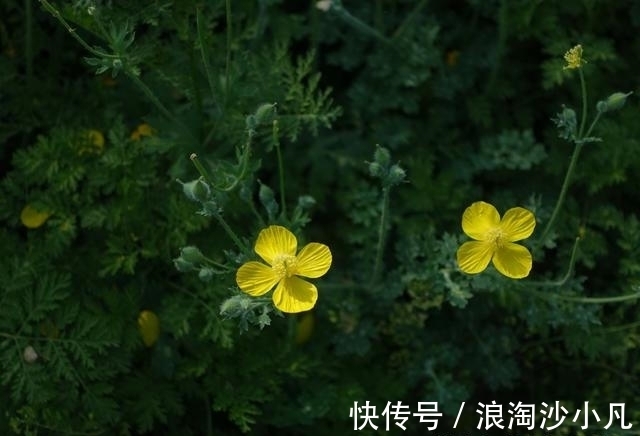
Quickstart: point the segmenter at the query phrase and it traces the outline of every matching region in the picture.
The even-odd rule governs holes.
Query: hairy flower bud
[[[23,352],[23,359],[28,363],[33,363],[38,359],[39,355],[31,345],[30,345],[26,347],[25,348]]]
[[[188,246],[181,249],[181,258],[185,261],[189,263],[196,264],[204,262],[206,258],[198,248],[194,246]]]

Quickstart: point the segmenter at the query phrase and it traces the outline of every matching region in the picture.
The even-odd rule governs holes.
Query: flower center
[[[491,242],[495,243],[496,247],[498,248],[502,246],[504,241],[503,242],[504,234],[501,228],[494,228],[487,232],[487,236],[486,239]]]
[[[295,256],[283,254],[275,257],[272,266],[272,268],[275,273],[280,279],[284,278],[288,278],[292,276],[296,273],[297,265],[297,259]]]

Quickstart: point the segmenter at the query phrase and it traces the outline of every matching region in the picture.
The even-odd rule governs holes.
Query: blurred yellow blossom
[[[46,222],[51,215],[51,212],[46,211],[37,209],[29,204],[27,204],[23,209],[20,216],[21,221],[24,226],[28,228],[33,229],[40,227]]]
[[[140,312],[137,322],[139,331],[144,343],[148,348],[154,345],[158,338],[160,333],[160,324],[159,319],[155,313],[148,310],[144,310]]]
[[[576,45],[576,46],[567,51],[564,55],[564,58],[567,63],[563,69],[573,69],[580,68],[587,61],[582,58],[583,50],[581,45]]]
[[[144,136],[145,136],[149,137],[154,135],[155,134],[155,130],[148,124],[147,123],[143,123],[138,126],[137,127],[130,135],[130,139],[134,141],[138,141]]]
[[[247,262],[238,269],[236,276],[236,283],[242,291],[253,296],[259,296],[268,292],[277,285],[272,297],[275,307],[283,312],[292,313],[307,311],[314,307],[317,299],[317,288],[312,284],[298,277],[318,278],[325,274],[330,268],[332,261],[332,254],[326,245],[318,243],[308,243],[296,256],[297,248],[297,241],[295,235],[287,229],[281,226],[272,225],[260,232],[254,250],[268,265],[255,261]]]
[[[521,207],[509,209],[501,220],[498,212],[493,205],[481,201],[474,203],[464,211],[462,222],[463,232],[476,241],[468,241],[461,245],[457,252],[457,261],[460,268],[464,273],[475,274],[484,271],[491,260],[497,270],[505,276],[516,279],[523,278],[528,275],[532,267],[532,256],[527,248],[514,242],[527,238],[532,234],[536,223],[533,213]]]

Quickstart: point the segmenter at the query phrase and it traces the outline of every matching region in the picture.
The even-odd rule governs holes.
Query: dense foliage
[[[376,404],[379,416],[387,403],[401,401],[415,412],[418,402],[438,402],[438,433],[450,434],[462,402],[467,405],[456,427],[472,435],[478,425],[477,403],[500,403],[562,404],[570,413],[554,434],[585,434],[573,417],[587,400],[603,421],[590,417],[589,431],[600,431],[609,419],[609,404],[624,402],[631,431],[611,427],[606,434],[633,434],[640,423],[640,357],[636,299],[640,296],[640,170],[638,93],[640,6],[632,0],[578,0],[550,2],[524,0],[214,1],[5,1],[0,6],[0,414],[0,434],[329,435],[352,433],[354,402]],[[238,267],[257,258],[253,248],[260,231],[270,225],[284,226],[295,234],[300,248],[310,241],[328,245],[334,258],[328,274],[313,280],[319,295],[313,311],[299,314],[280,313],[269,298],[244,294],[235,282]],[[469,239],[460,228],[463,211],[477,200],[491,203],[502,213],[517,205],[532,211],[538,224],[531,238],[520,242],[533,254],[533,268],[526,279],[507,278],[491,266],[479,274],[464,274],[455,259],[458,248]],[[569,68],[563,54],[579,43],[585,63]],[[398,434],[425,434],[425,425],[413,416]],[[368,427],[361,434],[386,433],[382,417],[377,432]],[[545,433],[538,422],[531,435]]]

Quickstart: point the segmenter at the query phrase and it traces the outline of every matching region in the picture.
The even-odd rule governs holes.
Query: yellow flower
[[[586,60],[582,59],[583,50],[581,45],[576,45],[576,46],[567,51],[564,55],[564,58],[567,63],[568,64],[562,68],[564,69],[573,69],[580,68],[583,64],[587,62]]]
[[[155,130],[148,124],[144,123],[137,126],[137,127],[132,133],[129,138],[134,141],[138,141],[144,136],[152,136],[155,132]]]
[[[21,221],[24,226],[28,228],[33,229],[40,227],[46,222],[51,215],[51,212],[39,210],[28,204],[23,208],[20,217]]]
[[[157,340],[159,336],[160,332],[160,326],[159,319],[155,313],[148,310],[144,310],[140,312],[137,322],[139,331],[144,343],[147,347],[151,347]]]
[[[277,285],[272,297],[275,307],[283,312],[292,313],[307,311],[314,307],[317,299],[317,288],[312,284],[298,277],[318,278],[322,276],[329,270],[332,260],[331,252],[326,245],[318,243],[308,243],[296,256],[297,248],[297,241],[293,233],[283,227],[274,225],[262,230],[258,236],[254,250],[268,265],[255,261],[247,262],[238,269],[236,276],[237,285],[244,292],[253,296],[259,296],[268,292]]]
[[[90,129],[85,131],[81,133],[79,146],[80,146],[78,153],[80,155],[87,153],[95,154],[99,154],[103,151],[104,147],[105,141],[103,134],[99,131],[94,129]]]
[[[498,211],[490,204],[483,202],[475,202],[465,210],[462,219],[463,232],[476,241],[464,242],[457,251],[457,261],[460,268],[464,273],[475,274],[484,271],[491,260],[497,270],[505,276],[516,279],[527,277],[532,267],[532,256],[527,248],[514,242],[528,238],[533,232],[536,223],[533,213],[521,207],[509,209],[501,220]]]

